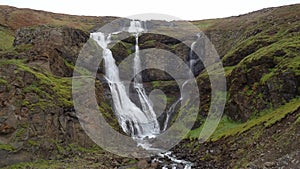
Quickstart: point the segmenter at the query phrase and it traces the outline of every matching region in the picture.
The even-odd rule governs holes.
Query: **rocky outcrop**
[[[190,46],[188,46],[182,42],[174,38],[163,35],[157,34],[148,33],[140,34],[139,41],[139,47],[141,52],[147,49],[155,49],[150,52],[144,52],[144,54],[141,54],[141,59],[144,64],[143,66],[147,68],[154,67],[158,65],[163,65],[164,70],[152,69],[147,70],[142,72],[143,76],[143,81],[146,82],[162,80],[164,81],[173,80],[174,78],[165,71],[169,70],[180,70],[183,63],[184,64],[188,64],[187,62],[190,51]],[[118,35],[113,35],[113,38],[120,38],[123,40],[118,42],[113,46],[111,48],[114,57],[117,63],[119,64],[132,54],[135,52],[135,39],[133,36],[129,36],[128,33],[122,33]],[[200,62],[195,65],[195,75],[197,75],[203,70],[203,66]],[[177,57],[182,63],[180,64],[174,61],[174,57]],[[122,37],[125,34],[130,37],[122,39]],[[152,57],[156,55],[158,57]]]
[[[275,108],[299,96],[300,93],[298,87],[300,85],[299,80],[299,75],[296,67],[292,68],[288,68],[288,66],[294,63],[293,59],[298,56],[289,56],[291,52],[287,46],[284,50],[278,49],[265,53],[260,53],[252,57],[248,57],[236,66],[228,76],[229,96],[225,111],[232,119],[245,121],[257,113],[265,109]]]
[[[299,108],[291,113],[279,122],[272,125],[272,127],[264,128],[264,124],[257,125],[250,129],[246,132],[233,136],[221,138],[216,141],[208,141],[202,144],[204,146],[199,146],[198,140],[183,140],[182,143],[176,146],[172,149],[178,158],[184,158],[194,163],[195,168],[249,168],[253,169],[262,168],[277,168],[281,167],[292,168],[299,164],[299,160],[295,160],[299,157],[298,147],[299,143],[299,123],[296,117],[300,112]]]
[[[64,77],[68,77],[72,76],[72,65],[75,65],[76,60],[81,49],[83,45],[88,41],[89,35],[81,30],[64,27],[58,27],[38,26],[40,27],[27,28],[23,28],[19,29],[16,33],[16,37],[14,41],[14,46],[18,46],[26,44],[32,45],[29,58],[27,58],[29,62],[40,60],[46,60],[48,61],[51,72],[55,75]]]
[[[0,143],[3,145],[10,145],[15,155],[11,155],[10,151],[2,151],[0,166],[11,164],[1,162],[7,162],[6,158],[16,159],[11,161],[13,163],[30,160],[30,156],[38,156],[50,159],[54,159],[58,156],[56,155],[67,152],[59,152],[57,145],[62,144],[67,145],[71,143],[77,144],[83,146],[92,146],[93,142],[89,139],[83,131],[79,123],[75,114],[75,110],[67,103],[61,103],[63,98],[67,98],[71,96],[59,96],[53,85],[60,85],[53,83],[45,84],[39,75],[22,69],[21,63],[2,64],[0,70],[0,77],[5,77],[0,84]],[[27,152],[31,152],[26,156],[29,158],[23,158],[23,154]]]
[[[4,54],[0,61],[0,143],[2,146],[0,150],[0,167],[24,161],[31,161],[33,156],[36,158],[55,159],[65,156],[70,156],[80,152],[73,149],[71,145],[88,148],[95,145],[85,133],[82,128],[78,120],[73,106],[72,97],[72,86],[71,79],[67,77],[73,75],[73,67],[76,61],[77,56],[83,45],[88,40],[88,35],[82,31],[65,27],[58,28],[42,26],[34,28],[25,28],[18,30],[14,44],[16,49],[26,47],[26,50],[18,51],[14,54]],[[101,84],[97,82],[96,87],[99,92],[96,99],[99,101],[100,106],[107,114],[104,116],[113,122],[111,109],[106,104],[104,96],[100,93],[104,93]],[[43,66],[43,64],[49,64],[49,69]],[[8,147],[3,149],[3,145]],[[13,160],[9,162],[8,158]],[[17,60],[21,58],[24,60]]]
[[[205,28],[205,32],[215,46],[223,60],[227,79],[228,93],[225,114],[234,120],[228,125],[239,126],[229,131],[224,129],[227,133],[213,141],[209,141],[200,146],[198,140],[186,139],[173,149],[178,157],[194,162],[197,167],[207,168],[262,167],[276,168],[287,164],[294,165],[290,161],[295,161],[299,155],[299,133],[299,108],[284,115],[280,112],[258,122],[254,119],[264,110],[270,110],[292,101],[300,96],[299,51],[299,23],[298,18],[299,4],[284,10],[278,9],[263,10],[257,13],[209,21],[207,25],[202,25],[196,21],[194,23]],[[17,30],[12,51],[0,51],[0,167],[23,161],[30,161],[34,158],[57,159],[73,163],[70,159],[65,159],[76,154],[81,158],[81,152],[77,149],[93,147],[94,143],[87,137],[79,123],[73,106],[71,90],[71,77],[77,56],[89,37],[88,33],[81,30],[67,27],[47,26],[50,21],[45,18],[61,23],[70,16],[50,14],[45,17],[43,12],[35,11],[33,16],[25,9],[12,15],[17,9],[13,8],[1,10],[5,7],[0,6],[0,27],[12,31]],[[175,55],[185,63],[190,52],[190,47],[174,38],[161,35],[143,33],[139,38],[139,46],[141,50],[155,48],[154,52],[141,55],[144,67],[151,67],[159,65],[165,70],[183,70],[182,65],[170,61]],[[172,77],[166,71],[150,69],[142,72],[144,84],[147,94],[153,89],[160,89],[165,92],[168,98],[156,98],[162,102],[170,105],[180,97],[180,89]],[[199,115],[193,128],[197,133],[209,110],[211,95],[211,86],[208,75],[203,71],[203,65],[198,64],[196,73],[200,94],[200,105]],[[108,85],[97,81],[95,85],[98,104],[107,121],[117,130],[121,131],[108,100],[111,96],[108,91]],[[131,36],[115,44],[112,48],[113,54],[119,66],[129,55],[135,52],[135,37]],[[68,20],[65,24],[80,28],[86,31],[95,30],[113,18],[100,18],[78,17],[80,21],[72,21]],[[96,157],[87,157],[85,161],[92,165],[100,161],[110,166],[118,167],[132,161],[124,161],[116,157],[102,158],[106,152]],[[157,163],[151,165],[149,161],[141,160],[135,164],[128,167],[153,168],[158,167]],[[148,28],[161,24],[167,27],[176,26],[176,22],[152,21],[147,23]],[[103,62],[96,77],[104,83],[103,72]],[[160,50],[167,51],[166,57],[160,58]],[[18,18],[25,19],[21,22],[12,22],[8,20]],[[235,121],[246,122],[254,118],[248,123],[239,124]],[[27,24],[28,18],[32,18],[33,22]],[[85,100],[86,105],[90,104],[92,100]],[[118,30],[120,25],[116,25],[113,29]],[[267,121],[276,116],[275,121]],[[87,64],[92,62],[87,58]],[[74,151],[74,145],[79,147]],[[123,24],[128,25],[127,19]],[[234,133],[235,129],[240,132]]]

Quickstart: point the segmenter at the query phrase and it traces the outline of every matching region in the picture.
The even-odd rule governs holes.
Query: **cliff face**
[[[299,138],[300,53],[300,26],[299,17],[300,5],[292,5],[283,7],[266,9],[240,16],[213,20],[195,21],[191,22],[205,32],[215,46],[222,59],[227,81],[228,93],[225,114],[218,129],[204,148],[199,148],[199,142],[189,140],[197,137],[207,114],[210,104],[210,82],[207,73],[202,64],[196,65],[196,79],[199,86],[201,103],[198,118],[192,130],[184,141],[175,150],[181,157],[190,154],[187,158],[191,161],[203,161],[203,167],[232,167],[237,166],[244,167],[249,163],[259,166],[267,165],[263,161],[255,160],[255,154],[261,154],[268,149],[272,150],[269,155],[276,151],[272,144],[278,145],[281,151],[272,158],[266,159],[275,161],[287,154],[291,154],[297,157]],[[89,32],[98,28],[114,19],[113,17],[93,17],[73,16],[0,6],[0,45],[0,167],[24,161],[30,161],[34,158],[61,160],[83,153],[104,153],[91,160],[102,160],[98,163],[107,167],[116,167],[130,163],[130,159],[120,159],[98,149],[83,131],[76,117],[71,94],[71,78],[76,60],[80,51],[89,38]],[[176,39],[166,36],[150,34],[141,34],[139,38],[140,49],[155,48],[166,50],[179,56],[185,62],[191,48]],[[178,97],[179,89],[172,77],[164,72],[155,70],[148,70],[143,72],[146,91],[156,88],[162,89],[167,95],[169,103]],[[99,106],[107,120],[116,130],[120,130],[111,109],[107,85],[97,80],[95,85],[97,90],[97,99]],[[135,40],[133,36],[116,43],[111,49],[118,64],[134,51]],[[168,60],[151,60],[144,58],[149,66],[157,64],[168,66]],[[287,142],[297,150],[289,151],[287,146],[282,143]],[[98,79],[102,79],[103,68],[100,64]],[[246,152],[247,146],[253,146],[256,151]],[[222,155],[226,155],[226,162],[222,161]],[[279,139],[270,140],[273,136]],[[263,141],[264,137],[271,141]],[[149,26],[156,23],[152,21]],[[262,132],[256,133],[256,129]]]
[[[195,21],[194,24],[202,28],[215,46],[219,54],[222,59],[227,78],[228,96],[225,113],[233,119],[244,121],[254,116],[264,109],[275,108],[284,103],[288,102],[299,95],[299,48],[298,44],[299,30],[299,11],[299,5],[276,8],[265,9],[244,15],[217,20]],[[208,78],[203,71],[202,75],[198,76],[198,81],[203,85],[209,82]],[[203,92],[204,97],[209,95],[209,85]],[[202,101],[207,104],[207,98]]]
[[[81,46],[87,41],[88,35],[82,31],[69,28],[59,28],[39,27],[35,29],[25,28],[17,31],[14,43],[15,48],[26,48],[2,55],[0,72],[1,78],[1,90],[0,94],[1,98],[1,117],[0,132],[2,145],[13,145],[12,150],[25,151],[28,155],[22,158],[18,157],[18,152],[14,157],[7,152],[1,154],[1,166],[18,161],[27,160],[34,157],[34,154],[39,154],[43,156],[47,156],[57,151],[56,144],[60,142],[69,143],[74,143],[84,146],[93,145],[82,130],[80,125],[76,117],[71,98],[71,79],[66,77],[72,76],[72,67],[68,66],[76,59]],[[29,150],[35,146],[33,153]],[[12,161],[6,160],[11,157]]]

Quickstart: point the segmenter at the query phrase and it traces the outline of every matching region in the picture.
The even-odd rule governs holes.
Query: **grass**
[[[30,162],[23,162],[6,167],[3,168],[10,169],[24,169],[33,168],[46,169],[50,168],[48,169],[54,169],[59,168],[62,164],[62,162],[49,161],[43,160],[36,160],[38,161]]]
[[[140,45],[149,46],[155,46],[156,42],[156,40],[149,40],[147,41]]]
[[[256,126],[261,125],[266,128],[271,126],[285,117],[289,114],[292,113],[300,107],[300,98],[295,98],[297,99],[294,99],[282,106],[273,110],[271,109],[262,111],[259,117],[255,117],[251,119],[244,123],[237,122],[232,120],[225,115],[226,116],[223,116],[217,128],[213,134],[211,135],[210,140],[215,141],[220,139],[221,138],[238,135],[247,131],[252,128]],[[188,138],[195,139],[193,138],[198,138],[203,127],[203,124],[202,126],[189,132],[188,137]]]
[[[237,135],[243,133],[248,130],[255,126],[259,125],[263,125],[265,127],[269,127],[284,118],[288,114],[293,112],[300,107],[300,99],[295,99],[290,102],[274,110],[273,111],[272,109],[270,113],[265,114],[264,111],[260,113],[264,115],[260,116],[261,117],[254,118],[244,123],[235,126],[231,128],[228,128],[228,126],[232,126],[232,123],[228,122],[230,123],[223,125],[225,127],[218,128],[214,134],[212,135],[210,139],[214,141],[219,139],[223,137],[225,137]],[[222,130],[222,132],[218,132],[218,130]],[[270,111],[270,110],[265,110],[266,111]]]
[[[12,48],[13,47],[12,44],[13,46],[14,37],[11,33],[4,29],[0,27],[0,51],[4,51]]]
[[[6,80],[1,77],[0,78],[0,84],[2,84],[6,85],[8,83],[7,80]]]
[[[19,71],[25,71],[30,73],[34,75],[38,80],[34,82],[30,85],[24,88],[24,92],[32,92],[36,93],[39,97],[39,102],[35,104],[31,104],[31,107],[34,107],[39,106],[44,109],[51,106],[51,104],[55,104],[56,106],[69,107],[73,105],[72,101],[71,100],[71,91],[72,93],[71,86],[72,88],[71,82],[72,78],[61,77],[57,77],[53,75],[48,72],[43,72],[39,70],[34,69],[26,65],[23,60],[16,60],[12,59],[14,60],[1,60],[0,62],[0,66],[3,65],[8,64],[15,65],[17,66]],[[52,90],[53,94],[51,95],[49,94]]]
[[[231,74],[231,73],[235,67],[236,66],[226,66],[225,68],[224,66],[225,75],[226,77]]]
[[[300,124],[300,116],[298,116],[297,120],[295,122],[296,124]]]
[[[177,82],[173,80],[169,80],[171,81],[151,81],[151,86],[152,84],[153,88],[159,88],[164,87],[177,85]]]
[[[292,58],[282,60],[282,65],[279,65],[279,68],[284,70],[285,69],[287,71],[291,71],[295,72],[295,75],[298,76],[300,75],[300,58],[299,53],[296,53],[296,56]],[[299,48],[297,49],[300,49],[300,40],[299,43]]]
[[[269,80],[273,75],[274,77],[274,73],[272,70],[271,72],[264,74],[260,80],[260,83],[265,84],[267,80]]]
[[[16,149],[14,147],[9,144],[0,144],[0,150],[10,151],[14,151]]]
[[[192,23],[202,31],[203,31],[210,28],[212,26],[219,21],[217,20],[219,19],[209,19],[209,20],[193,21]]]
[[[255,52],[249,55],[242,60],[241,63],[246,62],[244,63],[249,63],[260,59],[264,57],[271,57],[275,59],[275,57],[280,57],[276,59],[278,60],[276,61],[281,61],[284,56],[276,56],[275,53],[280,50],[282,50],[286,53],[290,54],[292,53],[296,55],[297,57],[297,51],[294,51],[295,48],[298,49],[300,48],[300,42],[299,37],[295,36],[296,37],[290,37],[282,39],[266,47],[263,47],[259,49]],[[289,59],[291,58],[287,58],[285,59]]]

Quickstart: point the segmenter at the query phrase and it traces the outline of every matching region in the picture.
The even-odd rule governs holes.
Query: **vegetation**
[[[12,48],[13,40],[14,40],[14,36],[8,31],[1,27],[0,28],[0,51],[3,51],[8,50]]]
[[[287,133],[292,135],[297,132],[300,121],[299,109],[300,105],[298,79],[300,75],[300,59],[299,55],[300,45],[300,22],[296,20],[300,5],[288,7],[256,12],[236,17],[198,21],[191,22],[197,27],[209,35],[222,58],[224,65],[224,70],[229,86],[228,100],[236,99],[234,103],[245,106],[244,112],[250,109],[251,113],[244,122],[238,118],[234,120],[231,114],[236,111],[226,111],[217,128],[206,143],[211,144],[216,144],[225,150],[234,138],[237,140],[243,136],[249,134],[242,140],[250,151],[264,151],[268,148],[253,142],[262,140],[262,134],[271,128],[292,116],[292,123],[284,124],[290,126]],[[72,108],[72,79],[68,77],[59,77],[54,75],[49,71],[40,67],[33,66],[28,58],[34,51],[33,45],[24,45],[13,46],[14,36],[17,29],[25,26],[33,29],[41,25],[58,27],[65,26],[76,28],[89,32],[111,21],[115,17],[96,17],[74,16],[22,9],[0,6],[1,11],[0,16],[0,66],[14,67],[10,77],[0,76],[0,87],[15,87],[11,81],[26,81],[27,76],[23,77],[23,73],[34,77],[23,87],[18,87],[17,93],[20,97],[15,100],[12,107],[17,110],[16,118],[24,118],[18,121],[17,127],[10,139],[15,142],[23,142],[25,148],[32,149],[42,147],[41,139],[38,134],[30,135],[28,130],[37,126],[32,126],[31,115],[36,114],[43,116],[54,108]],[[84,168],[87,161],[91,167],[100,168],[107,168],[115,157],[97,147],[86,148],[76,144],[62,141],[58,138],[52,138],[50,142],[59,160],[40,160],[12,165],[7,168]],[[198,127],[190,131],[186,137],[189,143],[181,143],[180,148],[190,146],[188,150],[191,156],[197,156],[198,152],[190,153],[200,147],[198,139],[203,127],[206,108],[209,107],[210,96],[208,83],[207,91],[203,91],[207,96],[197,118]],[[159,95],[161,102],[173,103],[177,97],[179,89],[175,81],[152,81],[144,86],[162,90],[168,92],[166,97]],[[111,105],[102,96],[104,92],[100,82],[96,82],[95,86],[99,88],[101,96],[98,108],[105,118],[114,129],[121,130],[113,113]],[[267,90],[271,84],[279,94],[285,95],[285,81],[279,78],[289,76],[295,81],[296,91],[285,99],[280,96],[277,102],[272,102],[273,98],[269,98]],[[238,145],[236,149],[230,150],[230,153],[236,152],[240,157],[230,162],[238,167],[246,168],[248,161],[254,159],[243,145]],[[281,147],[296,140],[282,139],[286,133],[269,134],[272,139],[269,144],[276,143]],[[220,157],[213,156],[209,148],[202,151],[206,154],[196,159],[202,161],[225,162]],[[133,43],[121,41],[118,43],[123,50],[113,49],[122,54],[132,54]],[[209,79],[207,71],[203,71],[197,78],[197,82],[202,82],[205,86]],[[0,150],[11,152],[17,151],[13,144],[0,144]],[[139,45],[150,46],[155,46],[155,40],[149,40]],[[178,44],[167,44],[172,51],[183,47]],[[185,124],[179,124],[174,132],[186,130]],[[63,60],[65,66],[73,70],[74,64]],[[87,70],[75,70],[82,75],[91,75]],[[221,71],[213,69],[215,65],[211,65],[212,72],[217,74]],[[234,87],[234,81],[246,80]],[[135,159],[130,159],[126,164],[137,163]],[[28,108],[29,112],[21,113],[21,108]],[[122,160],[116,160],[114,165],[119,166]],[[191,142],[195,140],[196,146],[192,147]],[[195,121],[187,116],[186,121]],[[67,131],[63,131],[57,135],[64,135]],[[161,31],[165,31],[166,27],[160,27]],[[240,79],[240,75],[245,75],[245,79]],[[26,59],[11,59],[21,57]],[[90,157],[96,154],[97,158]],[[74,84],[75,88],[80,84]],[[70,159],[74,154],[78,155]],[[185,33],[179,31],[180,35]],[[95,40],[90,42],[96,44]],[[279,152],[288,154],[290,152]],[[60,161],[63,157],[64,161]]]
[[[0,144],[0,150],[13,151],[15,150],[15,148],[9,144]]]
[[[284,118],[289,114],[294,112],[295,111],[300,107],[300,99],[295,99],[290,102],[276,109],[270,109],[262,111],[258,117],[255,117],[244,123],[234,121],[227,117],[226,115],[222,117],[222,118],[217,128],[210,138],[210,140],[215,141],[220,140],[218,139],[231,136],[235,136],[243,133],[256,126],[261,125],[267,128]],[[193,130],[188,134],[188,138],[192,139],[200,137],[199,136],[203,126]]]
[[[26,65],[23,60],[0,60],[0,65],[10,64],[13,65],[17,66],[19,72],[20,71],[24,71],[34,75],[37,79],[38,80],[34,82],[30,85],[25,87],[23,92],[26,93],[32,92],[37,94],[40,100],[36,103],[32,104],[31,105],[29,101],[24,100],[22,104],[25,105],[29,106],[29,108],[38,107],[45,109],[46,107],[50,107],[54,105],[59,106],[65,107],[69,107],[73,105],[72,101],[71,100],[71,87],[72,87],[70,78],[57,77],[53,75],[48,72],[45,72],[41,70],[34,69]],[[52,91],[54,95],[49,95],[50,91]]]

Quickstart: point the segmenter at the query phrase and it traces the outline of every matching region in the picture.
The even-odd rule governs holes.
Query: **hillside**
[[[172,149],[175,155],[194,163],[196,168],[277,168],[281,167],[296,168],[300,165],[300,52],[300,4],[273,8],[269,8],[234,17],[196,21],[191,22],[205,33],[214,45],[222,60],[225,72],[227,84],[227,99],[224,114],[218,127],[208,141],[200,144],[198,138],[209,110],[211,90],[210,82],[206,69],[198,65],[196,79],[200,93],[200,107],[197,119],[191,131],[177,146]],[[94,143],[90,139],[84,132],[77,118],[72,99],[72,76],[75,63],[80,51],[89,38],[89,33],[114,20],[116,17],[72,16],[28,9],[21,9],[0,5],[0,167],[15,168],[62,168],[66,167],[75,168],[115,168],[127,166],[127,168],[156,168],[161,166],[156,163],[150,164],[149,160],[125,158],[114,155],[103,150]],[[167,50],[179,56],[186,61],[190,48],[174,38],[144,33],[139,36],[139,45],[141,49],[156,48]],[[159,71],[149,70],[142,73],[146,92],[155,89],[161,89],[166,93],[168,106],[175,100],[179,93],[177,85],[170,76]],[[109,123],[117,130],[121,132],[118,122],[112,110],[108,86],[103,77],[104,68],[102,63],[99,69],[95,86],[99,108]],[[111,49],[118,63],[134,52],[135,38],[131,36],[119,42]],[[167,60],[159,60],[148,64],[168,64]],[[154,24],[160,21],[152,21],[148,24]]]

